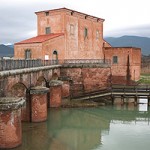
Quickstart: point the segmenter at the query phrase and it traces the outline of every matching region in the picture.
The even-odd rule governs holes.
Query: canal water
[[[41,123],[23,123],[23,141],[22,145],[14,150],[143,150],[150,150],[150,111],[147,106],[147,104],[141,104],[135,107],[135,106],[131,104],[122,106],[121,105],[111,106],[106,106],[95,108],[69,108],[53,109],[49,109],[48,116],[48,121]],[[144,99],[141,103],[145,103]]]

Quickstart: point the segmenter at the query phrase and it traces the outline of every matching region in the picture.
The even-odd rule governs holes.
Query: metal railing
[[[94,98],[105,97],[109,96],[112,97],[117,97],[128,98],[126,97],[133,98],[139,97],[142,98],[148,98],[150,102],[150,85],[129,85],[131,86],[123,85],[111,85],[111,87],[99,88],[98,88],[94,90],[93,89],[89,90],[85,90],[85,91],[81,89],[76,89],[71,90],[71,97],[69,98],[76,99],[80,99],[78,98],[85,100]]]
[[[123,85],[112,85],[111,88],[112,95],[118,95],[126,97],[135,96],[139,97],[146,96],[150,96],[150,86],[148,85],[129,85],[131,86]]]

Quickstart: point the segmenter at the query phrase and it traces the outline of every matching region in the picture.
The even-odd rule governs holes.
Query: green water
[[[133,106],[111,106],[95,108],[78,108],[68,109],[70,108],[64,109],[49,109],[48,116],[48,121],[41,123],[23,123],[23,141],[22,145],[14,150],[150,150],[150,110],[149,112],[144,104],[140,106],[141,108]]]

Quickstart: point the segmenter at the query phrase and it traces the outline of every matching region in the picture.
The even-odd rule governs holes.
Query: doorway
[[[54,50],[53,53],[53,57],[52,55],[53,60],[53,64],[58,64],[58,54],[57,50]]]

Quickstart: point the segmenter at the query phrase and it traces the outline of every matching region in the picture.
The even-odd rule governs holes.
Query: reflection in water
[[[32,123],[34,124],[24,123],[23,126],[23,145],[13,150],[121,150],[142,150],[140,149],[148,150],[150,146],[149,142],[150,136],[150,128],[149,124],[150,116],[149,110],[142,113],[138,111],[138,107],[133,106],[135,105],[129,104],[131,105],[118,105],[113,107],[109,106],[110,107],[89,108],[67,109],[49,109],[48,121],[43,123]]]
[[[53,149],[57,149],[56,148],[56,142],[57,144],[58,149],[71,150],[77,150],[92,149],[93,147],[97,147],[101,142],[101,131],[109,128],[109,121],[105,120],[100,116],[102,115],[96,115],[89,112],[88,109],[63,109],[65,110],[58,111],[59,110],[54,110],[50,111],[50,114],[48,120],[48,132],[50,137],[52,137],[55,142],[55,143],[51,143],[49,148],[53,150]]]
[[[148,100],[147,99],[141,98],[139,101],[140,105],[139,103],[139,111],[144,112],[144,111],[148,111],[148,104],[147,106]]]
[[[17,150],[47,150],[47,147],[49,138],[47,132],[47,125],[44,121],[43,123],[23,123],[23,140],[22,145],[14,149]]]

